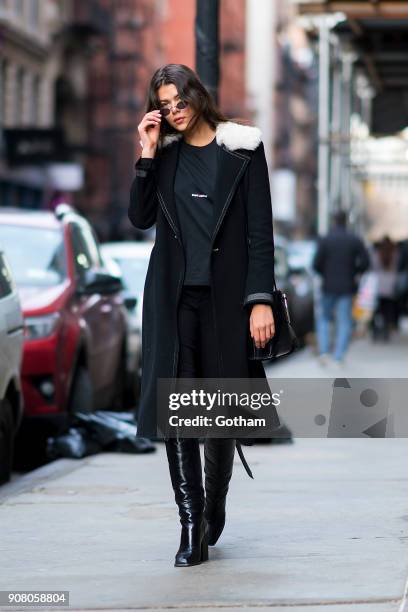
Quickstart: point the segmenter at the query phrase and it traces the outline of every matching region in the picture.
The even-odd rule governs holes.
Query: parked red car
[[[26,416],[54,415],[60,413],[122,407],[126,370],[126,310],[123,302],[121,281],[104,268],[95,234],[88,222],[67,205],[59,205],[54,213],[6,208],[0,208],[0,242],[7,256],[20,294],[25,322],[25,334],[22,370],[22,383]]]

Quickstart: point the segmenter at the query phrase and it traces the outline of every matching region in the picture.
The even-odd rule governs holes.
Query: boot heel
[[[201,543],[201,561],[207,561],[208,559],[208,544],[206,536],[204,536]]]

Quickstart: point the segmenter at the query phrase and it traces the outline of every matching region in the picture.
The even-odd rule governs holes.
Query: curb
[[[68,459],[64,458],[58,459],[46,465],[35,469],[17,478],[13,481],[6,483],[0,487],[0,504],[5,502],[10,498],[25,492],[31,489],[35,486],[45,481],[49,482],[76,470],[91,462],[89,457],[82,459]]]

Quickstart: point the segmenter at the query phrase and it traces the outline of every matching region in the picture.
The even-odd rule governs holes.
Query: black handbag
[[[277,288],[276,283],[272,294],[273,300],[272,308],[275,326],[275,334],[266,344],[263,348],[257,348],[254,341],[248,331],[248,358],[251,360],[275,360],[291,353],[299,347],[299,342],[293,329],[291,324],[286,294]]]

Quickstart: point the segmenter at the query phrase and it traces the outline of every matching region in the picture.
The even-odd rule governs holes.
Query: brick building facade
[[[60,127],[65,136],[67,161],[75,162],[84,172],[83,187],[72,194],[74,204],[92,223],[102,240],[138,236],[127,217],[129,188],[134,172],[133,165],[140,152],[137,126],[144,113],[148,83],[155,70],[164,63],[184,63],[195,69],[195,0],[0,0],[0,20],[3,43],[0,52],[0,128],[15,127]],[[298,181],[298,196],[304,210],[309,210],[313,188],[303,189],[315,171],[310,166],[309,131],[304,129],[305,89],[301,84],[304,75],[290,54],[280,47],[277,89],[274,101],[274,165],[292,168],[302,180]],[[251,114],[246,81],[246,56],[247,0],[221,0],[219,23],[220,77],[218,92],[219,107],[228,117],[245,119],[256,123]],[[30,207],[44,207],[50,195],[42,169],[11,169],[0,155],[0,192],[3,204]],[[287,17],[286,0],[279,0],[279,23]],[[288,81],[288,65],[297,79]],[[31,175],[35,183],[29,185]],[[289,92],[288,83],[294,85]]]

